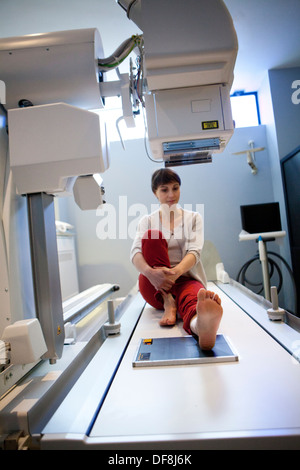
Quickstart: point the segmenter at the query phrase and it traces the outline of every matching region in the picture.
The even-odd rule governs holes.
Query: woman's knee
[[[163,266],[170,267],[168,252],[168,244],[162,233],[158,230],[148,230],[142,239],[142,253],[147,263],[151,266]]]

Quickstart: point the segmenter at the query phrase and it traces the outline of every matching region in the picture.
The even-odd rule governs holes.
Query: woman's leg
[[[193,334],[193,333],[190,327],[190,323],[192,319],[197,313],[196,309],[197,305],[197,297],[199,290],[204,287],[199,281],[189,278],[182,276],[176,281],[174,290],[175,294],[178,311],[183,321],[183,327],[185,331],[189,334]]]
[[[142,253],[147,263],[152,267],[160,267],[164,266],[170,268],[170,263],[168,253],[168,246],[167,242],[160,231],[156,230],[148,230],[144,235],[142,242]],[[159,293],[144,275],[140,274],[139,279],[139,289],[144,299],[153,307],[161,310],[164,309],[164,300],[160,292]]]
[[[197,298],[196,316],[190,321],[190,327],[192,330],[198,337],[200,347],[205,350],[209,350],[213,348],[215,344],[217,333],[221,320],[223,312],[223,309],[221,305],[221,300],[218,295],[213,292],[204,289],[200,289]]]
[[[168,293],[162,293],[163,300],[164,306],[164,313],[159,323],[162,326],[172,326],[176,324],[177,316],[177,308],[175,300],[172,294],[170,292]]]
[[[213,348],[215,343],[217,333],[222,316],[223,310],[221,306],[221,301],[218,295],[204,289],[200,282],[193,280],[187,280],[186,279],[174,285],[177,287],[177,294],[176,298],[177,302],[178,310],[183,320],[183,328],[190,334],[194,334],[198,336],[199,346],[203,349],[209,350]]]
[[[172,289],[172,293],[167,293],[164,299],[161,293],[157,291],[145,276],[139,275],[139,285],[140,291],[145,300],[153,307],[161,310],[165,310],[164,316],[161,320],[161,325],[173,325],[176,321],[176,315],[174,319],[174,308],[177,305],[178,310],[183,320],[184,329],[190,334],[198,335],[200,347],[204,349],[212,349],[215,343],[216,335],[221,319],[223,311],[219,297],[212,292],[205,290],[200,282],[189,278],[184,277],[178,278]],[[153,267],[159,267],[164,266],[170,268],[170,263],[168,253],[168,245],[161,232],[156,230],[149,230],[145,234],[142,240],[142,252],[145,259],[148,264]],[[172,295],[175,294],[175,301]]]

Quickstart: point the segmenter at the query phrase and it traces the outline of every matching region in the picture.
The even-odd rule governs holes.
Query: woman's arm
[[[187,253],[181,261],[181,262],[176,265],[176,266],[172,268],[172,273],[173,271],[174,275],[171,275],[170,278],[175,281],[178,278],[186,273],[195,265],[196,261],[196,256],[192,253]]]

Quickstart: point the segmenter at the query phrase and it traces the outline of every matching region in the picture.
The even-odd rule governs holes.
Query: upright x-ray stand
[[[258,240],[259,258],[261,262],[264,290],[264,295],[267,300],[271,301],[270,279],[268,265],[268,259],[266,247],[266,241],[273,241],[277,238],[281,238],[286,235],[286,231],[268,232],[251,234],[243,230],[239,235],[239,241]]]

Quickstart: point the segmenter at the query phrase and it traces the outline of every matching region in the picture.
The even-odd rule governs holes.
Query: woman
[[[221,306],[221,301],[218,295],[206,290],[206,278],[200,258],[201,250],[203,246],[203,233],[202,220],[199,213],[185,210],[179,206],[181,179],[175,172],[169,169],[159,169],[152,175],[152,190],[160,204],[159,210],[142,218],[139,223],[136,236],[131,249],[131,260],[139,272],[139,286],[141,294],[148,303],[155,308],[165,310],[159,325],[164,326],[175,325],[177,310],[182,318],[185,331],[189,334],[197,335],[201,349],[212,349],[214,345],[223,310]]]

